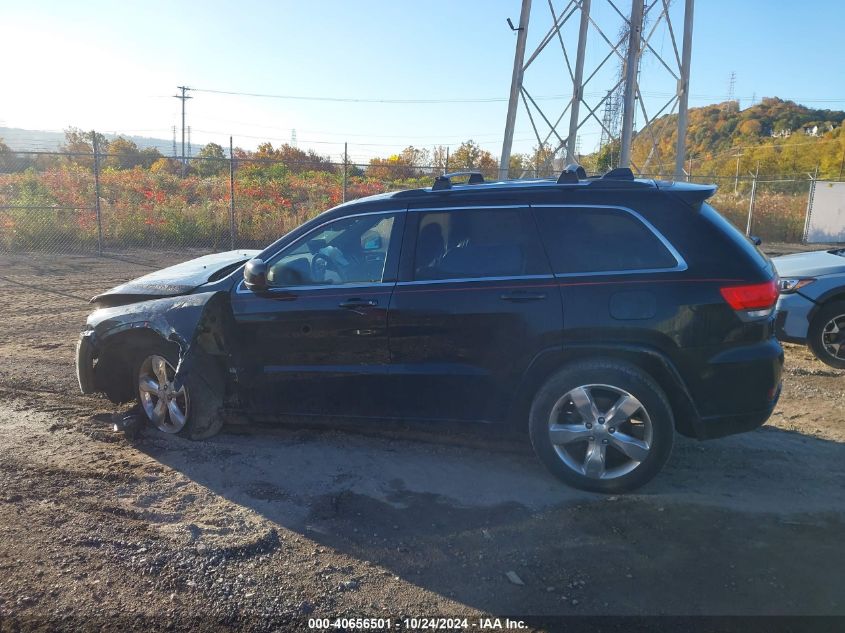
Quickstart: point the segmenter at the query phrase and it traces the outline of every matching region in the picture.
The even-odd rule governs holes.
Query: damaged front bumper
[[[103,392],[114,402],[126,402],[134,397],[135,388],[132,376],[134,358],[158,342],[178,346],[178,363],[175,369],[174,384],[179,386],[190,373],[211,384],[219,382],[216,378],[218,361],[211,362],[211,357],[220,357],[224,366],[228,358],[229,347],[227,343],[232,331],[228,292],[210,291],[203,293],[149,300],[131,304],[98,309],[90,315],[77,343],[76,356],[76,373],[80,390],[85,394]]]
[[[78,382],[80,389],[83,394],[88,394],[97,392],[94,368],[94,361],[96,357],[96,349],[94,343],[94,331],[84,331],[81,334],[76,347],[76,373]]]

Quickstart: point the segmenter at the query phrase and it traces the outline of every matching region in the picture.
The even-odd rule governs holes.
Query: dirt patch
[[[605,497],[564,488],[541,468],[524,439],[489,429],[399,425],[389,428],[320,428],[295,422],[282,428],[234,427],[208,442],[194,443],[146,430],[132,443],[107,425],[115,408],[100,398],[79,396],[73,373],[73,344],[90,306],[81,299],[150,269],[143,264],[71,257],[39,265],[3,258],[0,287],[9,299],[0,306],[0,349],[6,362],[0,365],[0,620],[27,626],[49,623],[55,628],[191,629],[283,630],[305,628],[309,615],[381,617],[496,614],[571,615],[747,614],[844,615],[845,550],[841,547],[845,509],[845,373],[820,364],[802,347],[788,346],[783,398],[769,425],[752,433],[704,443],[680,439],[665,472],[636,495]]]

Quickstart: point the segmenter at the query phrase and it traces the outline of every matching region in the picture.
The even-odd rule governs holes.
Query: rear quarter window
[[[638,216],[619,208],[567,207],[534,208],[542,238],[555,274],[626,272],[642,270],[656,270],[677,268],[679,262],[657,235]]]
[[[730,241],[732,245],[744,253],[748,259],[763,269],[773,271],[773,267],[769,258],[729,221],[710,205],[703,202],[701,209],[702,216],[714,226]]]

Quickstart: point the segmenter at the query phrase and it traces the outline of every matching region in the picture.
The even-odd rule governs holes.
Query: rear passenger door
[[[680,274],[688,266],[673,245],[642,215],[628,207],[591,205],[534,206],[534,214],[559,287],[567,317],[563,343],[565,347],[586,345],[647,344],[671,353],[692,316],[683,306],[691,302],[697,291],[694,285],[682,283],[684,279]]]
[[[528,206],[488,208],[427,209],[409,210],[399,280],[392,296],[389,313],[392,401],[398,415],[419,418],[499,421],[505,417],[524,371],[541,350],[559,345],[562,325],[562,312],[558,290]]]

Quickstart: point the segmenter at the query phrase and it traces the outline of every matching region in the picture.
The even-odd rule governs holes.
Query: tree
[[[397,155],[393,155],[386,158],[375,158],[371,159],[367,168],[366,173],[369,177],[382,180],[400,180],[410,178],[414,176],[414,166],[409,161],[407,156]]]
[[[18,162],[15,155],[5,142],[0,137],[0,173],[10,173],[18,171]]]
[[[198,153],[195,160],[191,161],[198,175],[204,178],[219,174],[228,166],[228,161],[222,146],[215,143],[207,143]]]
[[[489,151],[482,149],[477,143],[470,139],[459,146],[450,159],[450,170],[475,170],[480,171],[488,178],[496,178],[498,170],[498,162]]]
[[[536,177],[547,177],[553,175],[554,169],[553,161],[554,157],[554,153],[550,145],[544,144],[541,146],[534,147],[530,159],[531,166]]]
[[[150,169],[151,173],[157,174],[160,173],[176,176],[181,174],[181,164],[179,160],[172,158],[160,157],[151,164]]]
[[[131,169],[143,163],[143,158],[136,144],[132,141],[121,136],[119,136],[108,144],[108,154],[105,158],[101,159],[101,167],[108,168],[119,170]]]
[[[149,169],[157,161],[163,157],[159,150],[153,147],[149,147],[141,150],[140,153],[140,165],[145,169]]]
[[[431,160],[430,160],[432,168],[438,173],[442,173],[448,171],[449,165],[447,165],[448,148],[440,145],[433,148],[431,155]]]
[[[304,151],[288,144],[284,144],[275,149],[270,141],[259,145],[254,153],[246,152],[247,156],[241,157],[259,161],[257,165],[268,165],[274,162],[281,163],[285,166],[287,171],[294,173],[300,173],[310,171],[319,171],[336,173],[336,167],[329,157],[321,156],[312,150]]]
[[[366,172],[369,177],[385,180],[397,180],[413,178],[421,175],[422,169],[429,166],[430,156],[428,150],[408,146],[399,153],[385,159],[373,158],[370,162]]]
[[[762,130],[762,125],[760,121],[755,119],[750,119],[745,121],[740,124],[739,129],[740,133],[747,136],[759,136]]]
[[[514,153],[510,155],[509,164],[509,170],[508,172],[509,178],[520,178],[528,172],[530,175],[532,167],[529,157],[523,154]]]
[[[450,169],[455,170],[468,170],[477,168],[483,150],[480,147],[480,146],[471,139],[462,143],[454,153],[450,156]]]
[[[99,154],[104,154],[108,153],[109,147],[109,141],[104,135],[94,132],[85,132],[77,128],[69,127],[64,131],[65,137],[65,143],[61,146],[62,151],[69,154],[68,159],[72,162],[93,169],[94,162],[93,157],[93,140],[96,135]]]
[[[408,164],[416,168],[420,168],[427,167],[430,161],[430,155],[427,149],[416,148],[412,146],[408,146],[400,152],[400,157]]]

